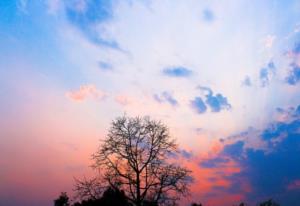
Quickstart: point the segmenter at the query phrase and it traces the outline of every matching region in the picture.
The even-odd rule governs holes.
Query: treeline
[[[103,193],[102,197],[94,199],[92,198],[75,202],[71,205],[70,200],[66,192],[62,192],[58,198],[54,200],[54,206],[135,206],[127,200],[127,199],[124,192],[116,189],[111,188],[107,188]],[[271,199],[268,200],[257,204],[255,205],[260,206],[279,206],[281,205],[277,203]],[[158,204],[153,202],[148,202],[146,201],[141,204],[144,206],[158,206]],[[251,206],[243,202],[232,206]],[[191,203],[190,206],[206,206],[200,203]]]

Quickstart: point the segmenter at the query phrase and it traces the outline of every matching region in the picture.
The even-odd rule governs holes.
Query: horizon
[[[93,175],[91,155],[95,152],[107,134],[113,120],[120,116],[148,116],[167,125],[172,137],[176,138],[180,151],[177,161],[193,171],[194,181],[190,188],[191,196],[180,201],[180,205],[187,205],[194,201],[211,206],[238,204],[243,201],[252,205],[272,198],[282,206],[296,205],[300,200],[300,17],[300,0],[232,1],[170,0],[163,1],[151,0],[134,1],[130,0],[46,0],[40,1],[18,0],[2,0],[0,6],[0,206],[50,206],[60,193],[65,191],[72,197],[75,178]]]

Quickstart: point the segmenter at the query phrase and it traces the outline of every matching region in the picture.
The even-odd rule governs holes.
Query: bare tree
[[[128,199],[136,206],[141,206],[149,203],[159,205],[175,205],[176,201],[183,195],[187,195],[189,192],[188,188],[191,178],[189,170],[167,160],[171,155],[178,152],[177,145],[174,140],[170,137],[168,128],[159,121],[152,120],[148,117],[139,118],[141,117],[131,118],[125,116],[116,119],[112,124],[107,136],[100,146],[98,150],[93,156],[95,162],[93,167],[99,170],[110,187],[120,189],[124,191]]]

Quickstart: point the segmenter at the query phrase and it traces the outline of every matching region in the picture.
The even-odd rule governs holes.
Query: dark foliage
[[[62,192],[58,198],[59,199],[54,200],[54,206],[68,206],[70,205],[69,201],[69,197],[68,197],[66,192]]]
[[[202,206],[202,204],[201,203],[197,204],[198,203],[192,203],[191,206]]]
[[[116,189],[110,188],[109,188],[105,191],[104,191],[103,195],[101,198],[97,199],[92,199],[84,200],[80,203],[75,203],[74,206],[131,206],[131,205],[127,200],[126,196],[125,196],[124,192]]]
[[[271,199],[269,200],[268,200],[259,204],[259,206],[280,206],[280,205]]]

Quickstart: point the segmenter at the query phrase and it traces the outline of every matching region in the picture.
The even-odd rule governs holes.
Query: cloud
[[[297,61],[300,54],[300,42],[296,42],[293,47],[293,48],[288,51],[287,53],[288,57],[292,58],[294,64],[295,63],[299,65],[298,61]]]
[[[212,22],[215,18],[214,14],[210,9],[207,9],[203,10],[202,16],[203,14],[203,19],[208,22]]]
[[[300,80],[300,67],[297,65],[293,65],[295,64],[291,65],[292,67],[293,68],[289,71],[289,75],[285,78],[287,79],[285,79],[288,84],[292,85],[296,85]]]
[[[95,0],[91,1],[87,0],[75,0],[73,1],[66,1],[64,5],[65,7],[67,17],[70,22],[82,29],[92,25],[106,21],[112,18],[112,1],[108,0]]]
[[[195,157],[192,151],[188,151],[184,149],[179,149],[178,152],[172,152],[168,154],[168,156],[169,158],[178,162],[179,159],[183,161],[189,161],[193,159]]]
[[[172,96],[172,94],[166,91],[162,92],[159,96],[158,94],[154,94],[153,99],[154,97],[154,100],[160,103],[166,103],[164,102],[168,103],[173,106],[177,106],[178,105],[178,101]]]
[[[248,87],[252,86],[252,84],[251,80],[249,76],[246,76],[244,80],[242,82],[242,86]]]
[[[300,116],[300,106],[299,104],[297,108],[296,108],[294,113],[293,116],[296,117]]]
[[[204,92],[205,92],[205,100],[202,99],[202,97],[195,97],[194,100],[191,101],[191,106],[197,113],[201,114],[206,112],[208,106],[210,108],[211,112],[219,112],[222,110],[228,110],[232,107],[231,106],[228,102],[227,98],[222,95],[223,94],[217,93],[215,96],[212,90],[208,87],[198,86],[197,88]]]
[[[300,43],[299,42],[295,44],[294,47],[293,52],[296,54],[300,54]]]
[[[287,187],[288,190],[299,190],[300,188],[300,179],[298,180],[296,180],[290,183]]]
[[[124,106],[130,104],[132,102],[130,98],[128,96],[124,95],[118,95],[115,97],[115,101],[119,104]]]
[[[106,93],[96,88],[96,86],[91,84],[86,84],[88,85],[84,85],[80,86],[79,90],[75,90],[67,92],[66,92],[65,96],[74,101],[78,101],[78,102],[86,100],[88,98],[90,98],[94,100],[101,100],[108,96],[107,95]]]
[[[98,45],[120,50],[118,43],[114,40],[109,38],[106,34],[106,28],[104,23],[107,22],[113,18],[113,2],[110,0],[95,0],[91,1],[85,0],[77,0],[73,1],[65,1],[65,12],[69,22],[82,32],[86,37],[88,39],[92,42]]]
[[[266,37],[263,41],[264,47],[267,48],[272,48],[273,45],[275,40],[276,40],[276,36],[274,35],[270,35],[266,36]]]
[[[262,68],[260,71],[260,76],[261,84],[263,87],[267,85],[269,81],[268,74],[268,72],[267,68]]]
[[[234,193],[238,191],[245,193],[247,200],[251,202],[256,202],[268,198],[276,198],[284,205],[294,205],[298,202],[298,198],[300,194],[299,182],[300,178],[300,120],[297,109],[295,109],[289,120],[279,122],[276,121],[269,125],[259,133],[259,137],[268,147],[263,149],[247,146],[247,139],[241,140],[225,145],[222,151],[215,157],[200,162],[200,166],[210,168],[222,168],[228,159],[235,162],[240,167],[240,171],[229,176],[222,176],[226,179],[231,182],[231,186],[221,189],[225,191],[230,191]],[[250,185],[251,190],[247,192],[242,190],[241,185],[246,182]]]
[[[290,117],[296,118],[300,116],[300,106],[299,106],[296,108],[291,106],[291,107],[284,108],[278,107],[276,108],[275,119],[279,122],[283,122],[287,121]]]
[[[281,135],[285,135],[294,132],[292,131],[297,131],[298,128],[300,128],[300,120],[298,121],[293,121],[288,124],[287,124],[284,122],[278,122],[271,124],[263,131],[261,135],[262,139],[267,141],[270,140],[281,137]]]
[[[207,109],[207,107],[201,97],[195,97],[195,99],[191,101],[191,107],[199,114],[205,113]]]
[[[226,155],[233,156],[234,159],[238,158],[242,155],[244,143],[243,141],[238,141],[232,144],[227,145],[223,148],[222,155],[223,153],[226,157]]]
[[[197,88],[206,93],[205,94],[205,95],[210,96],[214,93],[213,92],[209,87],[202,86],[198,86]]]
[[[113,69],[112,65],[106,62],[100,61],[99,60],[99,64],[98,64],[100,69],[104,71],[112,70]]]
[[[200,87],[202,86],[198,87],[201,90],[207,92],[207,93],[205,96],[206,99],[205,102],[210,108],[212,112],[219,112],[224,109],[227,110],[231,108],[231,106],[228,102],[227,98],[222,95],[223,94],[217,93],[215,96],[210,88],[206,87]]]
[[[230,160],[229,158],[217,157],[216,158],[203,160],[200,162],[200,166],[206,168],[214,168],[219,167],[223,164],[225,164],[229,162]]]
[[[275,69],[276,69],[275,65],[273,61],[270,61],[266,67],[262,68],[261,69],[259,75],[260,82],[262,87],[264,87],[268,85],[270,80],[272,77],[272,75],[275,75]]]
[[[88,0],[77,0],[73,1],[67,2],[68,9],[73,10],[79,13],[86,13],[88,8],[88,4],[89,4]],[[101,5],[96,5],[99,6]]]
[[[290,65],[291,69],[289,70],[288,75],[285,79],[286,83],[290,85],[295,85],[299,82],[300,78],[300,43],[296,43],[294,46],[294,48],[288,53],[290,58],[292,58],[292,61]]]
[[[194,130],[196,134],[200,134],[203,133],[204,129],[199,127],[195,128]]]
[[[179,151],[181,152],[180,153],[183,158],[188,159],[188,160],[192,158],[193,156],[192,152],[187,151],[183,149]]]
[[[163,70],[163,74],[167,76],[174,77],[187,77],[191,75],[192,73],[192,71],[184,67],[179,66],[177,67],[168,67],[164,69]]]
[[[223,109],[225,109],[227,110],[231,108],[231,106],[228,102],[226,97],[225,97],[220,94],[216,94],[215,96],[211,95],[207,95],[206,98],[207,98],[206,101],[207,105],[210,107],[212,112],[219,112]]]
[[[240,158],[243,152],[244,141],[238,141],[231,144],[225,145],[221,152],[215,157],[201,160],[200,165],[201,167],[208,168],[216,168],[224,166],[232,160],[232,159],[235,160]]]

